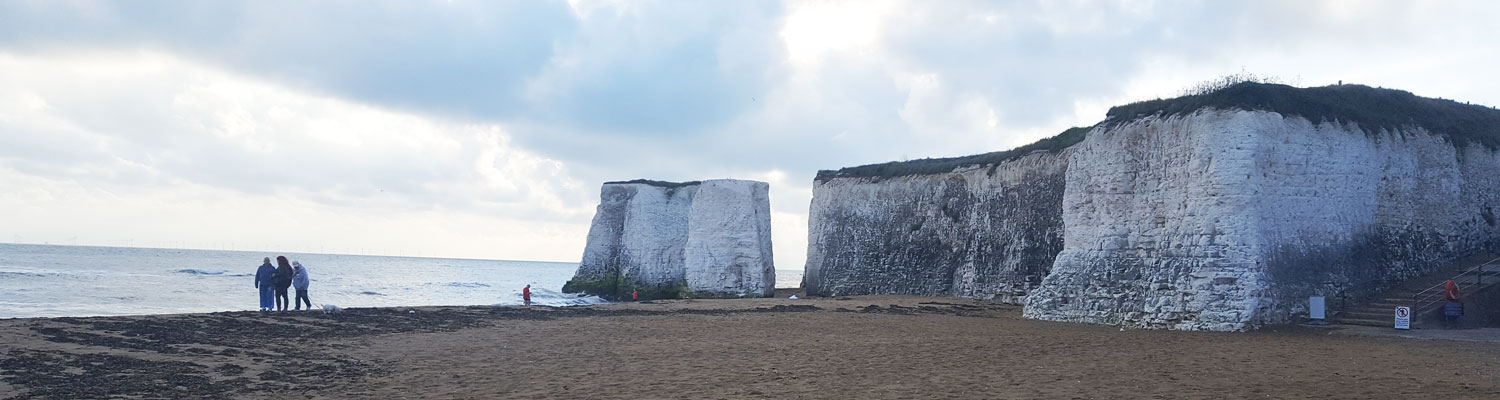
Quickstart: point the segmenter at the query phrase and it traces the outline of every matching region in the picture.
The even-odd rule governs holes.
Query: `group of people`
[[[256,273],[255,286],[259,289],[260,297],[260,311],[264,312],[275,311],[285,311],[288,306],[288,289],[294,287],[296,296],[295,310],[301,310],[304,302],[309,310],[313,308],[307,294],[309,285],[308,271],[300,262],[294,261],[289,262],[285,256],[277,256],[277,265],[273,266],[270,258],[266,257]]]
[[[263,263],[257,271],[255,279],[255,287],[260,290],[260,312],[285,311],[289,305],[288,292],[289,288],[295,288],[295,299],[294,310],[301,310],[304,303],[310,311],[313,307],[308,297],[309,277],[307,269],[298,261],[290,261],[284,256],[276,256],[276,265],[273,265],[269,257],[263,258]],[[531,306],[531,292],[529,283],[522,290],[523,303],[527,306]]]

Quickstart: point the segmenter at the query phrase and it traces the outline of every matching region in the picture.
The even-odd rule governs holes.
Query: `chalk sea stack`
[[[1309,294],[1358,300],[1438,268],[1442,263],[1500,247],[1500,110],[1354,84],[1307,88],[1246,82],[1191,96],[1113,107],[1104,121],[1010,151],[955,158],[918,160],[821,171],[815,181],[804,286],[812,295],[905,294],[980,298],[1025,305],[1024,315],[1031,318],[1171,329],[1242,330],[1288,321],[1305,312]]]
[[[562,287],[565,293],[585,293],[613,300],[628,300],[637,292],[640,299],[770,297],[774,293],[775,274],[770,235],[769,186],[766,182],[720,179],[678,183],[643,180],[604,183],[601,189],[601,200],[591,226],[582,260],[574,277]]]

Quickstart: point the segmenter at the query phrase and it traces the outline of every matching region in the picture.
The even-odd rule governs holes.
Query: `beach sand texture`
[[[0,398],[89,398],[112,397],[183,398],[577,398],[645,399],[784,398],[1399,398],[1500,398],[1500,345],[1489,343],[1331,335],[1332,329],[1281,327],[1246,333],[1121,330],[1112,326],[1021,320],[1018,307],[951,298],[880,296],[791,300],[777,299],[681,300],[568,308],[458,307],[351,309],[333,315],[316,312],[262,316],[253,312],[152,316],[2,320],[0,328]]]

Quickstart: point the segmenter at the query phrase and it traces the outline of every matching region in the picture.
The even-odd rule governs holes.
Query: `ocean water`
[[[158,314],[258,310],[258,293],[254,286],[254,274],[264,257],[283,255],[306,266],[310,276],[309,298],[315,306],[368,307],[448,305],[519,305],[521,288],[531,283],[534,304],[564,306],[604,303],[601,298],[560,293],[561,287],[577,269],[575,263],[256,252],[9,244],[0,243],[0,318]],[[778,270],[777,287],[798,287],[801,279],[801,270]]]

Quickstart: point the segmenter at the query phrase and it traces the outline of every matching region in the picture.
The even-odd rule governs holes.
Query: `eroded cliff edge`
[[[650,181],[608,182],[601,187],[601,200],[591,226],[584,254],[574,278],[564,285],[565,293],[586,293],[613,300],[629,299],[638,291],[640,299],[708,297],[768,297],[773,294],[775,278],[771,243],[768,183],[753,181],[721,179],[680,183]]]
[[[1307,89],[1244,83],[1217,94],[1118,107],[1080,140],[1059,140],[1039,149],[967,163],[962,159],[922,160],[952,168],[937,170],[897,162],[821,173],[814,190],[806,287],[813,294],[898,293],[986,298],[1026,304],[1025,315],[1032,318],[1177,329],[1240,330],[1288,320],[1305,311],[1306,296],[1316,294],[1357,299],[1455,258],[1495,248],[1500,241],[1495,212],[1500,206],[1500,111],[1388,90],[1349,85]]]

